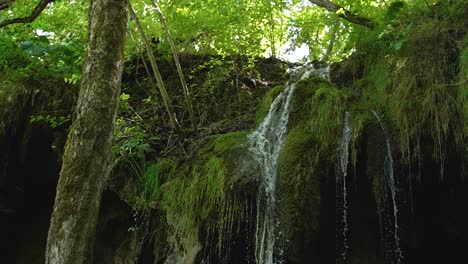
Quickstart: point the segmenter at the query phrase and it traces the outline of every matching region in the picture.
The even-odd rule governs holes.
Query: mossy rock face
[[[317,78],[310,78],[299,82],[293,95],[288,126],[289,131],[284,143],[278,162],[278,196],[279,200],[278,206],[280,225],[280,230],[282,237],[281,241],[285,241],[282,246],[285,251],[284,255],[287,260],[293,263],[306,263],[313,259],[319,260],[319,238],[321,219],[321,183],[335,167],[337,146],[341,138],[342,121],[347,93],[323,79]]]
[[[11,80],[3,79],[0,75],[0,135],[9,132],[14,132],[17,128],[22,126],[22,124],[25,120],[47,125],[57,128],[66,128],[70,125],[69,118],[72,111],[72,107],[76,100],[77,92],[76,85],[72,85],[64,82],[63,79],[47,76],[34,76]],[[61,118],[65,120],[63,123],[53,123],[51,119],[58,120]],[[32,117],[42,117],[35,119]]]
[[[352,54],[346,61],[341,62],[332,64],[330,68],[330,79],[332,83],[341,87],[352,87],[355,81],[361,79],[364,73],[364,61],[362,57],[356,54]]]
[[[257,64],[256,68],[262,77],[264,79],[269,81],[275,85],[283,83],[287,80],[287,70],[288,66],[282,61],[278,59],[274,58],[269,58],[261,61]]]
[[[239,221],[242,215],[244,201],[237,201],[245,196],[237,194],[256,190],[254,177],[244,175],[251,171],[243,162],[247,148],[247,137],[248,131],[241,131],[212,136],[206,139],[195,149],[195,155],[190,160],[180,161],[176,169],[171,170],[171,175],[165,175],[166,182],[161,186],[161,195],[159,203],[166,216],[165,220],[169,227],[167,236],[173,249],[172,256],[181,259],[186,258],[185,252],[191,251],[195,255],[201,248],[199,233],[203,233],[210,237],[211,241],[205,246],[211,250],[218,250],[218,243],[223,243],[222,238],[230,235],[231,230],[225,228],[234,224],[232,222]],[[233,217],[226,217],[230,213]],[[213,252],[204,252],[205,255]]]
[[[320,166],[314,168],[316,155],[314,153],[316,143],[303,127],[296,127],[290,131],[285,141],[279,160],[279,165],[278,194],[280,211],[279,215],[281,231],[285,240],[291,242],[286,244],[286,255],[289,259],[302,260],[298,263],[303,263],[306,259],[308,249],[313,248],[317,245],[320,226],[320,208],[321,204],[320,183],[320,179],[324,176],[323,173],[326,169]]]
[[[272,103],[279,94],[285,89],[285,85],[278,85],[269,90],[263,97],[257,108],[256,115],[256,126],[260,125],[263,120],[268,114],[270,107]]]
[[[131,208],[123,201],[119,199],[117,195],[111,192],[104,192],[96,232],[96,238],[94,246],[94,257],[95,263],[109,264],[120,263],[131,263],[137,258],[140,252],[140,242],[144,235],[144,230],[139,229],[135,220],[136,216]]]
[[[382,208],[381,202],[381,198],[382,179],[387,176],[384,175],[385,157],[385,139],[377,123],[373,126],[369,126],[366,130],[366,150],[367,154],[366,169],[366,173],[370,182],[372,187],[372,191],[378,210]]]

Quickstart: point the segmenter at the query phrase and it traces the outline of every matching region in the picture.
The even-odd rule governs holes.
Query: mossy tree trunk
[[[86,60],[83,69],[83,77],[74,120],[69,133],[63,159],[63,163],[57,188],[55,203],[48,235],[46,254],[46,263],[53,264],[61,263],[66,264],[75,264],[92,263],[93,242],[103,188],[110,169],[111,147],[113,128],[116,116],[121,83],[121,78],[124,59],[124,43],[127,26],[127,12],[128,0],[91,0],[89,22],[88,46]]]

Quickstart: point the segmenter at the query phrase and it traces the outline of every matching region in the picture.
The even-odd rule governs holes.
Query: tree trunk
[[[57,188],[55,203],[48,235],[46,254],[46,264],[75,264],[92,263],[95,231],[103,188],[110,171],[111,145],[120,91],[122,70],[124,59],[124,44],[127,27],[127,10],[128,0],[91,0],[90,9],[88,44],[86,60],[83,69],[83,77],[74,120],[69,133],[63,159],[63,163]]]

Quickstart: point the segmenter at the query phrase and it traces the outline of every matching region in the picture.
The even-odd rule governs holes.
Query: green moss
[[[148,165],[142,175],[142,189],[144,200],[148,202],[153,203],[158,200],[160,195],[161,191],[160,187],[162,182],[164,182],[167,177],[175,174],[178,166],[177,161],[172,159],[164,158],[159,160],[155,163]]]
[[[336,149],[338,139],[341,137],[342,125],[345,110],[349,109],[350,102],[352,102],[353,95],[351,91],[347,89],[341,89],[322,79],[316,78],[312,78],[298,83],[293,99],[292,104],[289,127],[292,128],[299,125],[304,125],[306,130],[319,143],[319,150],[329,156],[333,157]]]
[[[299,82],[293,95],[288,126],[289,132],[285,140],[279,159],[278,192],[279,196],[279,213],[282,233],[285,241],[292,241],[286,247],[287,255],[300,259],[310,246],[318,242],[318,235],[320,228],[321,194],[321,182],[335,167],[338,147],[341,137],[344,112],[348,107],[352,95],[349,91],[338,88],[327,81],[319,78],[311,78]]]
[[[279,187],[281,214],[281,223],[285,223],[285,232],[291,236],[295,232],[301,231],[313,234],[319,230],[320,210],[320,177],[325,175],[321,174],[324,168],[319,166],[315,146],[318,145],[304,127],[296,127],[289,131],[279,158]]]
[[[361,41],[359,53],[363,54],[364,68],[364,77],[356,83],[361,93],[359,103],[356,108],[377,110],[392,132],[394,139],[398,144],[403,157],[403,161],[408,165],[414,163],[419,164],[422,157],[432,155],[434,159],[440,163],[442,177],[443,169],[449,146],[455,142],[457,146],[466,146],[468,142],[468,130],[467,126],[468,112],[466,105],[468,97],[466,90],[466,50],[466,22],[464,9],[459,9],[448,3],[444,3],[434,7],[441,16],[437,20],[433,17],[424,15],[412,15],[411,24],[401,23],[405,26],[394,25],[379,33],[377,29],[375,34],[370,34],[368,39]],[[430,139],[432,148],[431,153],[427,153],[422,147],[422,139],[427,146]],[[459,154],[467,151],[458,147]],[[395,46],[396,38],[402,45]]]
[[[226,154],[231,150],[232,150],[240,143],[244,140],[249,132],[247,131],[240,131],[238,132],[233,132],[221,135],[216,137],[214,141],[214,145],[213,149],[215,153],[216,154],[221,155]]]
[[[226,187],[233,182],[231,178],[237,175],[236,165],[245,151],[242,146],[248,132],[232,132],[226,134],[210,137],[197,150],[194,159],[178,163],[179,167],[175,166],[175,162],[171,160],[163,160],[156,167],[171,174],[164,177],[165,183],[160,186],[161,194],[159,204],[168,218],[167,220],[173,235],[185,244],[193,243],[197,238],[201,229],[206,230],[210,236],[215,236],[220,251],[223,240],[223,236],[232,231],[230,227],[242,217],[244,203],[230,193],[232,188]]]
[[[266,93],[262,99],[262,100],[257,108],[256,115],[256,125],[258,126],[268,114],[271,105],[275,98],[285,89],[285,85],[280,85],[271,89]]]

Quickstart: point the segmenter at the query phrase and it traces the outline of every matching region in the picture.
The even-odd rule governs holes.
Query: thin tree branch
[[[374,23],[370,19],[363,17],[359,16],[344,8],[334,3],[329,0],[308,0],[312,3],[338,15],[340,17],[352,23],[364,26],[369,28],[372,29],[374,28]]]
[[[325,55],[323,59],[323,61],[328,61],[333,51],[333,50],[337,36],[340,24],[339,25],[339,21],[337,21],[331,25],[331,36],[327,50]]]
[[[174,113],[170,104],[170,100],[165,87],[164,83],[154,56],[152,52],[150,44],[142,26],[139,19],[130,3],[129,4],[129,8],[130,14],[133,19],[134,20],[143,42],[146,48],[148,58],[152,67],[153,73],[156,79],[158,88],[159,88],[162,99],[169,117],[172,128],[179,130],[182,130],[180,126],[175,117]]]
[[[20,23],[30,23],[34,21],[41,13],[47,6],[47,5],[56,0],[41,0],[36,6],[29,16],[24,17],[20,17],[11,19],[7,19],[0,22],[0,28],[4,27],[11,24]],[[5,4],[9,5],[14,2],[12,0],[11,2],[5,3]]]
[[[0,2],[0,10],[3,10],[11,7],[13,4],[15,0],[3,0],[1,1]]]
[[[170,44],[173,55],[174,60],[182,87],[187,107],[189,112],[189,116],[192,124],[192,128],[196,134],[197,128],[195,120],[195,116],[193,110],[192,102],[190,97],[190,93],[187,86],[179,59],[178,54],[178,50],[174,42],[164,16],[161,10],[154,0],[150,0],[156,10],[159,17],[161,23],[165,30],[168,40]]]

